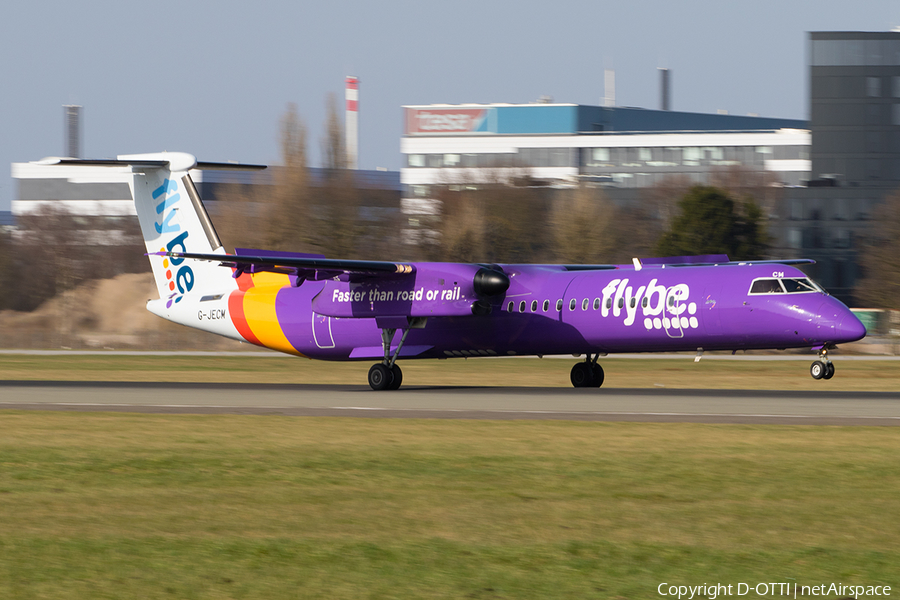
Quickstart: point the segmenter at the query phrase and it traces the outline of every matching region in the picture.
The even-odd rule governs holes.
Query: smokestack
[[[346,87],[346,107],[345,126],[347,161],[347,168],[355,170],[358,169],[358,87],[359,81],[357,77],[349,76],[345,79]]]
[[[65,145],[64,153],[66,157],[73,158],[81,158],[80,128],[80,116],[82,107],[77,105],[64,105]]]
[[[606,69],[604,73],[604,89],[605,95],[603,105],[607,107],[614,107],[616,104],[615,75],[615,71],[611,69]]]
[[[666,111],[670,111],[670,76],[669,69],[665,68],[659,68],[661,76],[661,110]]]

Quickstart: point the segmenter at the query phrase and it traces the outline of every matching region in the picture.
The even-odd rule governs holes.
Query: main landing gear
[[[372,366],[368,374],[368,383],[373,390],[398,390],[402,382],[402,371],[396,363],[397,358],[409,332],[409,328],[403,330],[402,336],[394,353],[390,354],[390,345],[397,329],[392,328],[384,328],[382,332],[382,341],[384,349],[384,357],[383,361]]]
[[[600,387],[604,380],[604,372],[601,366],[597,362],[600,355],[599,353],[592,358],[590,354],[586,355],[585,360],[574,365],[571,371],[570,378],[574,387]]]
[[[827,346],[823,346],[819,351],[819,359],[815,361],[811,364],[810,371],[811,376],[816,380],[825,379],[827,380],[832,378],[835,373],[835,369],[834,365],[827,356],[828,348]]]

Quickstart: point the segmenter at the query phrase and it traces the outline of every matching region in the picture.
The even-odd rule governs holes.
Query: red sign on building
[[[406,108],[405,134],[423,134],[466,133],[480,131],[486,131],[486,125],[487,109],[457,108]]]

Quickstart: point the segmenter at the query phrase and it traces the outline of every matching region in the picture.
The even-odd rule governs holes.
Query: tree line
[[[334,258],[450,261],[488,263],[544,262],[570,264],[629,263],[632,257],[725,254],[738,260],[771,258],[765,216],[776,212],[780,194],[762,174],[733,169],[713,173],[711,185],[699,186],[677,177],[641,191],[636,201],[618,206],[600,188],[584,184],[560,190],[530,176],[527,168],[501,170],[477,182],[455,181],[432,187],[429,210],[418,216],[399,211],[395,192],[365,190],[346,166],[344,135],[335,96],[330,96],[322,146],[322,169],[314,182],[308,166],[308,132],[294,105],[289,105],[280,120],[280,168],[273,171],[273,185],[232,189],[220,197],[214,221],[227,250],[242,247],[322,254]],[[148,269],[136,219],[114,220],[68,214],[56,209],[19,217],[18,232],[0,232],[0,309],[31,310],[48,298],[88,280]],[[858,296],[868,305],[900,308],[900,253],[896,248],[900,235],[900,195],[883,204],[877,225],[861,261],[866,272],[877,274],[879,286],[863,277]],[[105,243],[86,243],[85,230],[98,239],[108,238]]]

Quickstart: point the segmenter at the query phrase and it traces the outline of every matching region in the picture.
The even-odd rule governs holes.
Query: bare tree
[[[442,212],[439,228],[439,240],[435,247],[436,253],[434,259],[455,262],[484,262],[487,254],[485,243],[486,220],[481,199],[477,194],[452,192],[445,188],[440,194],[441,198]]]
[[[346,153],[344,145],[344,132],[339,117],[336,97],[334,93],[329,93],[327,100],[326,136],[322,141],[322,151],[323,167],[329,170],[346,169]]]
[[[582,185],[577,188],[564,192],[554,203],[550,224],[552,231],[555,258],[558,262],[577,264],[605,262],[610,260],[617,244],[616,223],[617,210],[602,191]]]
[[[272,183],[268,185],[242,186],[230,186],[221,193],[216,218],[216,225],[223,241],[228,248],[241,247],[263,247],[267,249],[286,251],[302,251],[311,249],[309,213],[311,200],[309,171],[307,165],[306,128],[297,112],[296,105],[290,102],[280,120],[280,131],[281,165],[272,168],[268,173]]]
[[[306,128],[297,113],[296,104],[290,103],[281,119],[281,133],[282,167],[273,173],[275,183],[266,212],[266,247],[276,250],[300,251],[310,246],[312,232],[309,217],[311,206],[310,178],[307,163]]]

